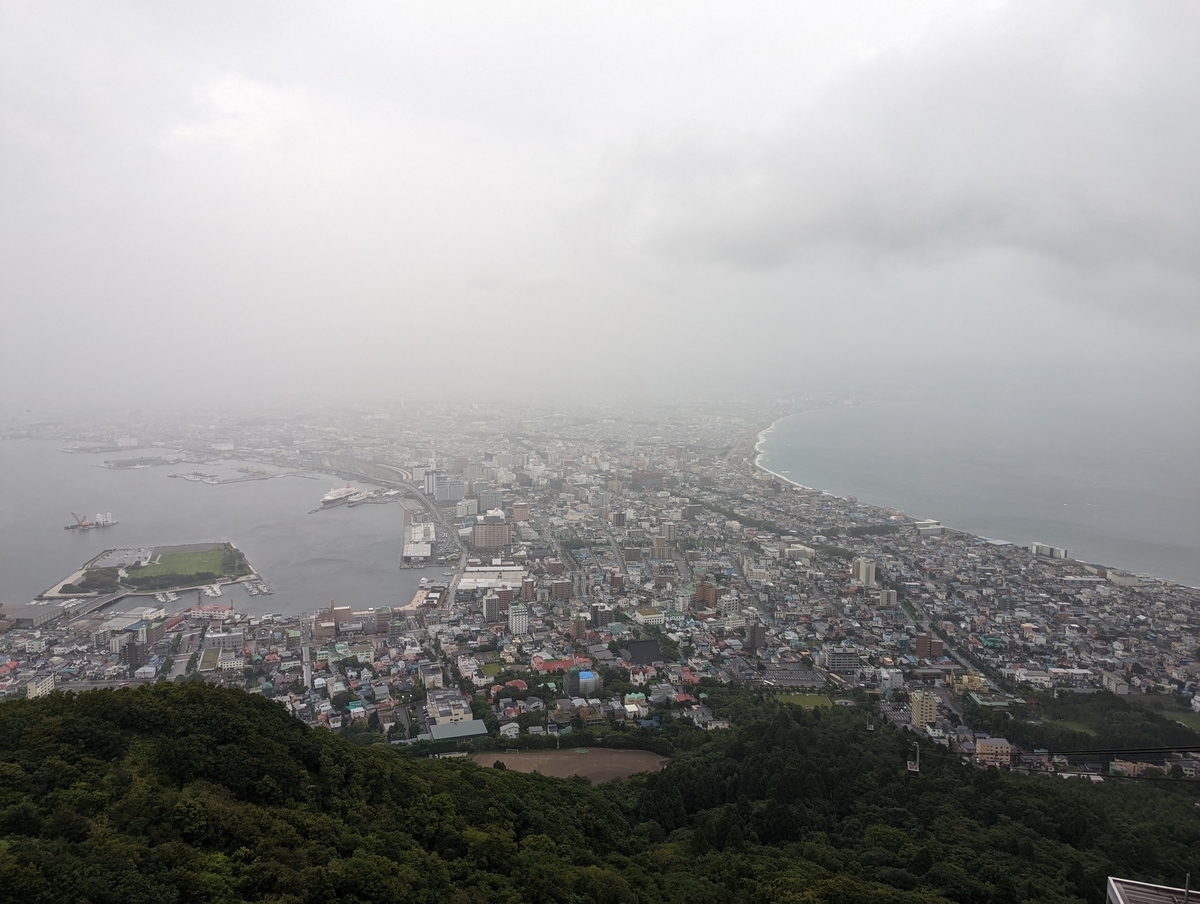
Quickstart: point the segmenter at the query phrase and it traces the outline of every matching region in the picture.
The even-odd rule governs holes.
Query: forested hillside
[[[478,767],[467,760],[414,760],[387,746],[357,747],[327,732],[310,730],[268,700],[207,685],[165,685],[0,703],[0,900],[28,902],[475,902],[752,902],[1103,901],[1106,874],[1179,884],[1188,868],[1200,875],[1200,820],[1196,785],[1186,782],[1084,782],[979,771],[927,748],[918,777],[905,773],[912,737],[887,727],[868,733],[862,707],[809,711],[729,690],[713,692],[713,705],[736,720],[732,731],[676,733],[677,758],[666,771],[600,786]]]

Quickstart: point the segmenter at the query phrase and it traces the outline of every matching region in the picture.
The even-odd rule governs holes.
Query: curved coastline
[[[756,455],[754,461],[755,467],[801,489],[814,489],[776,472],[771,470],[761,463],[765,451],[763,447],[769,434],[773,432],[782,421],[802,413],[798,411],[790,413],[776,420],[766,428],[758,433],[755,448]]]
[[[763,465],[761,460],[766,451],[762,447],[767,437],[783,420],[807,412],[793,412],[773,422],[770,426],[759,433],[755,448],[756,454],[754,463],[755,467],[800,489],[815,491],[827,496],[845,500],[849,496],[841,496],[832,492],[798,482]],[[988,537],[954,527],[937,519],[948,530],[969,535],[985,541],[989,540],[1021,545],[1015,541],[1002,540],[998,538]],[[861,501],[865,504],[881,509],[886,507],[869,501]],[[911,517],[906,511],[904,515],[912,520],[923,520]]]
[[[769,468],[760,462],[765,452],[764,445],[769,434],[773,432],[778,425],[789,418],[812,411],[829,410],[828,408],[815,408],[790,413],[778,419],[758,434],[756,445],[755,467],[798,488],[819,492],[827,496],[844,500],[852,496],[857,499],[857,493],[841,496],[836,493],[801,483]],[[960,529],[946,523],[940,518],[936,520],[948,530],[968,535],[984,541],[1007,543],[1018,546],[1025,545],[1016,541],[982,535],[969,530]],[[864,504],[882,509],[888,507],[866,500],[859,500]],[[905,516],[914,521],[924,520],[922,518],[916,518],[907,512],[903,512]]]
[[[812,411],[830,410],[824,407],[791,412],[777,419],[759,432],[755,447],[754,466],[775,478],[798,488],[815,492],[837,499],[859,498],[856,493],[848,493],[844,495],[804,483],[770,468],[764,462],[764,457],[768,455],[767,441],[780,425],[789,418]],[[1200,590],[1200,584],[1180,577],[1164,577],[1160,569],[1149,569],[1145,566],[1111,563],[1110,556],[1080,558],[1072,556],[1073,560],[1121,570],[1156,580],[1164,580]],[[933,516],[949,530],[985,541],[1007,543],[1021,547],[1027,546],[1027,541],[1007,539],[975,530],[956,527],[945,519]],[[909,520],[920,520],[927,515],[916,516],[905,506],[898,505],[894,508],[901,509]],[[890,507],[865,499],[859,499],[863,504],[882,509]],[[1052,537],[1045,539],[1038,537],[1037,541],[1061,543],[1061,538]]]
[[[771,470],[762,464],[762,458],[765,453],[764,445],[769,435],[784,421],[800,415],[820,411],[826,411],[839,406],[830,406],[826,405],[794,411],[782,416],[758,433],[755,448],[754,466],[767,473],[799,488],[809,490],[815,490],[832,497],[843,498],[834,493],[801,483],[777,472]]]

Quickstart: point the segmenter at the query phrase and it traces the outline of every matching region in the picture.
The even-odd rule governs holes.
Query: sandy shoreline
[[[764,452],[762,447],[767,437],[783,420],[806,412],[796,411],[779,418],[759,433],[755,448],[754,467],[799,489],[805,490],[845,501],[852,497],[858,499],[857,495],[851,494],[844,496],[803,484],[769,468],[760,462]],[[951,527],[941,522],[947,531],[965,534],[987,542],[997,542],[1015,545],[1023,545],[1009,541],[996,539]],[[859,503],[882,511],[889,508],[869,501],[859,499]],[[903,516],[911,521],[922,521],[905,512]],[[823,409],[807,409],[811,410],[825,410]]]
[[[800,489],[821,493],[822,495],[845,501],[850,498],[803,484],[769,468],[762,464],[761,459],[764,453],[763,446],[767,438],[783,420],[806,412],[796,411],[779,418],[759,432],[755,448],[754,467]],[[963,534],[985,542],[1005,544],[1024,547],[1023,543],[995,538],[956,528],[939,521],[947,531]],[[858,500],[862,504],[881,510],[888,508],[866,500]],[[923,520],[905,512],[904,516],[910,522]],[[822,409],[806,409],[810,410],[824,410]]]
[[[802,413],[798,411],[782,416],[758,433],[755,448],[754,466],[763,471],[798,488],[808,490],[814,490],[815,488],[802,484],[782,474],[771,470],[762,464],[761,460],[764,453],[763,446],[768,435],[784,420]],[[818,491],[823,493],[826,491]]]

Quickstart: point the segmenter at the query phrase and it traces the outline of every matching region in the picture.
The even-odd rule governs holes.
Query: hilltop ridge
[[[0,885],[8,899],[28,902],[389,901],[746,901],[1099,901],[1109,872],[1159,882],[1195,864],[1200,822],[1185,782],[1083,784],[1049,777],[982,772],[928,747],[919,776],[905,774],[912,736],[885,725],[867,734],[859,707],[807,711],[751,692],[717,692],[713,706],[731,713],[735,727],[722,733],[685,728],[672,736],[677,755],[667,770],[599,786],[478,766],[466,759],[413,760],[382,743],[364,748],[295,720],[274,703],[237,691],[187,682],[0,703]]]

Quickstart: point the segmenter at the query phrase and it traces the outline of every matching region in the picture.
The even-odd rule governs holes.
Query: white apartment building
[[[527,607],[522,603],[518,602],[514,602],[510,605],[508,614],[509,632],[514,635],[523,635],[529,632],[529,613]]]

